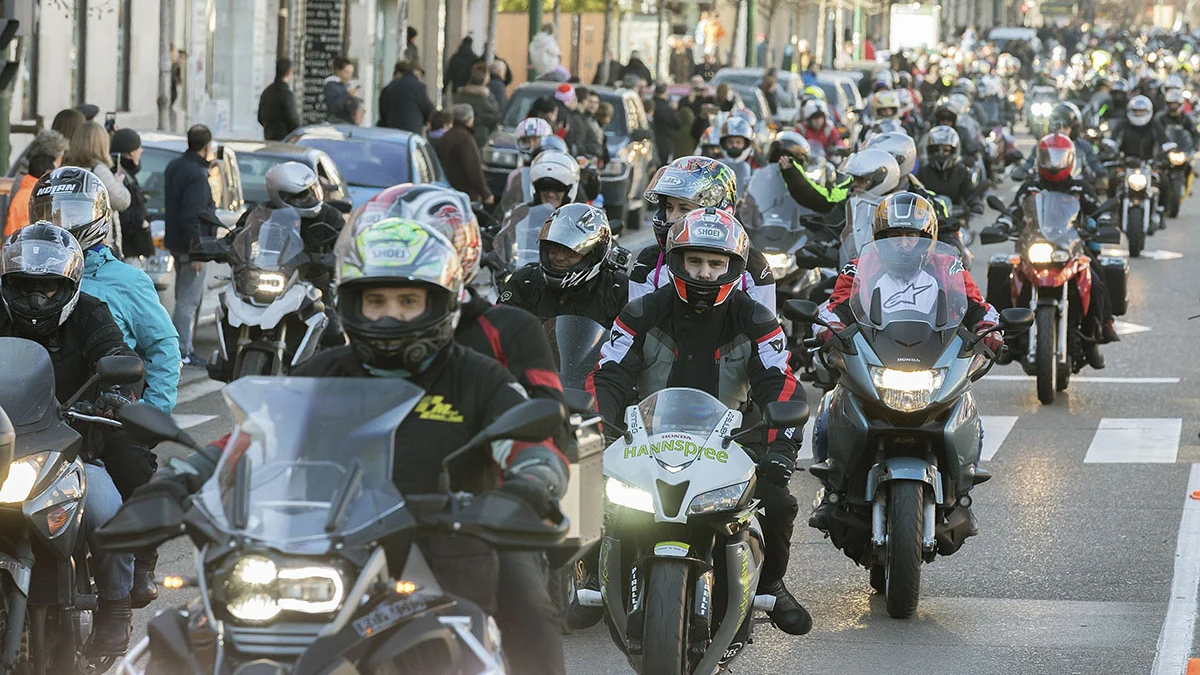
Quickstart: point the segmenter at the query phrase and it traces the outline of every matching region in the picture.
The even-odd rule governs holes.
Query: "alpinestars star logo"
[[[907,286],[891,296],[883,302],[882,308],[889,311],[897,309],[902,309],[906,307],[915,307],[917,302],[917,298],[925,291],[935,286],[931,283],[920,286],[910,282]]]

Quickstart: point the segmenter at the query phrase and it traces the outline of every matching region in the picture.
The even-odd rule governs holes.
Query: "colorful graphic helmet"
[[[398,218],[414,221],[433,228],[453,244],[458,254],[463,270],[464,282],[469,284],[478,273],[482,247],[479,223],[467,195],[451,188],[432,184],[416,184],[406,183],[387,188],[373,196],[351,219],[347,227],[360,228],[386,218]]]
[[[655,234],[661,246],[665,247],[667,232],[674,223],[666,221],[666,196],[691,201],[699,208],[710,207],[731,212],[737,199],[735,174],[729,167],[717,160],[708,157],[690,156],[676,159],[669,164],[660,168],[652,178],[644,195],[646,200],[657,207],[652,220]]]
[[[676,292],[681,300],[698,312],[706,311],[726,301],[739,283],[746,266],[749,248],[749,241],[742,225],[731,213],[711,207],[690,212],[669,230],[665,247],[666,261]],[[727,259],[726,270],[712,278],[697,278],[688,273],[687,254],[695,252],[719,254]]]

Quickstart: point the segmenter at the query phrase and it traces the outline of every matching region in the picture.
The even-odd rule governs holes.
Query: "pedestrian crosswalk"
[[[1182,435],[1182,418],[1101,418],[1095,427],[1083,462],[1089,464],[1175,463]],[[1018,426],[1020,418],[1011,416],[980,416],[985,433],[982,460],[987,461],[995,459],[998,453],[1003,460],[1005,451],[1020,450],[1005,443],[1014,428]]]

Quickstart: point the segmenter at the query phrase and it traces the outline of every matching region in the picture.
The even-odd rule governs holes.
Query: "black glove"
[[[771,449],[758,460],[757,473],[761,479],[777,485],[786,487],[789,479],[794,471],[796,462],[792,452],[788,451]]]
[[[562,515],[548,488],[541,482],[517,476],[506,478],[504,483],[500,486],[499,491],[513,496],[523,501],[532,507],[539,517],[551,520],[556,523],[561,521]]]
[[[162,495],[170,498],[181,505],[192,495],[199,491],[203,485],[203,481],[197,474],[191,473],[171,474],[162,476],[134,490],[129,499]]]
[[[126,405],[137,401],[136,396],[118,386],[113,386],[100,391],[95,406],[95,414],[116,420],[120,409]]]

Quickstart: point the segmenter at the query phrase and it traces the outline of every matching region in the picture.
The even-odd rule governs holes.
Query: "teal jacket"
[[[125,341],[142,359],[146,365],[145,387],[141,400],[169,414],[175,406],[180,376],[180,352],[178,335],[169,315],[161,303],[154,284],[144,272],[119,260],[105,246],[86,251],[84,273],[81,290],[105,302],[125,337]]]

